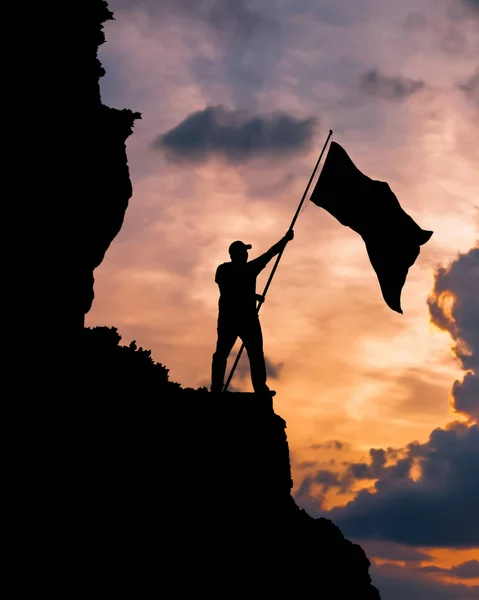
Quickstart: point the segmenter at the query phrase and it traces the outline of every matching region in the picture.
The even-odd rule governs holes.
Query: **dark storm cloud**
[[[453,584],[434,580],[415,570],[394,565],[382,565],[379,567],[373,566],[370,571],[373,583],[380,591],[381,597],[385,600],[403,600],[407,598],[425,600],[472,600],[478,597],[479,586],[468,587],[462,584]]]
[[[326,470],[318,470],[312,477],[313,483],[323,486],[323,491],[325,492],[332,487],[336,487],[341,484],[338,475],[330,471]]]
[[[456,423],[449,429],[435,429],[426,444],[412,443],[405,448],[397,450],[370,449],[370,463],[351,463],[342,475],[322,469],[304,478],[295,497],[302,506],[315,516],[326,516],[333,519],[347,536],[362,540],[382,540],[410,546],[437,547],[473,547],[479,545],[479,519],[476,499],[479,495],[479,479],[474,475],[479,469],[479,427]],[[363,489],[353,501],[344,507],[335,509],[327,514],[322,512],[323,496],[330,488],[337,488],[339,493],[350,492],[357,481],[376,480],[374,492]],[[421,476],[415,481],[412,476],[414,465],[420,469]],[[401,457],[393,464],[386,467],[386,459],[391,459],[395,454]]]
[[[233,110],[220,106],[213,106],[191,114],[174,128],[157,138],[153,143],[153,147],[158,150],[165,150],[168,156],[176,160],[196,162],[204,162],[212,156],[221,156],[233,163],[242,162],[254,157],[268,155],[277,156],[308,148],[317,122],[315,118],[299,119],[285,113],[275,113],[270,115],[256,116],[244,111]]]
[[[416,93],[425,87],[425,82],[402,77],[390,77],[382,74],[377,70],[370,70],[362,75],[360,79],[360,86],[362,91],[372,96],[379,97],[386,100],[400,100]]]
[[[310,497],[313,487],[320,486],[322,494],[324,494],[330,490],[328,489],[339,487],[341,484],[339,476],[337,474],[325,469],[320,469],[316,473],[308,475],[304,478],[298,490],[295,495],[296,500],[306,499]]]
[[[469,79],[462,83],[457,86],[461,89],[471,101],[473,101],[479,107],[479,68]]]
[[[375,473],[380,473],[375,485],[375,493],[364,490],[344,508],[335,509],[328,514],[343,530],[346,535],[362,539],[382,539],[413,546],[448,547],[471,547],[479,545],[479,524],[477,502],[479,495],[479,480],[475,475],[479,469],[479,429],[477,425],[469,427],[457,424],[449,430],[437,429],[432,433],[428,442],[424,444],[413,443],[408,446],[406,456],[390,467],[383,467],[383,454],[377,454],[376,465],[370,464],[363,471],[349,468],[349,477],[360,479]],[[411,470],[415,462],[421,467],[421,477],[415,482],[411,477]]]
[[[448,570],[450,574],[456,577],[465,579],[474,578],[479,578],[479,560],[471,560],[455,566]]]
[[[419,567],[416,571],[427,573],[431,573],[452,576],[463,579],[468,579],[479,578],[479,560],[471,560],[455,566],[454,566],[449,569],[432,566]]]
[[[428,301],[432,322],[445,331],[449,332],[455,342],[454,351],[466,373],[463,380],[455,382],[452,390],[454,406],[457,411],[477,420],[479,416],[479,265],[479,246],[460,256],[447,268],[440,268],[436,274],[434,291]]]
[[[355,479],[361,480],[364,479],[375,479],[381,476],[387,460],[386,451],[382,449],[370,449],[371,464],[359,463],[354,463],[349,466],[349,471]]]
[[[384,559],[390,561],[405,562],[410,564],[428,561],[432,561],[432,556],[426,551],[411,547],[390,543],[392,542],[383,542],[371,540],[363,540],[358,543],[366,548],[365,549],[368,556]]]

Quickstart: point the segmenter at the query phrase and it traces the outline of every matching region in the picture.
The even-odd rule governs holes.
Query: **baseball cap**
[[[231,254],[236,252],[237,251],[245,249],[248,250],[252,248],[252,244],[246,244],[241,241],[234,241],[229,247],[229,253]]]

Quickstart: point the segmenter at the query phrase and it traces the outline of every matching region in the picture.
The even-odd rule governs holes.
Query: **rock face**
[[[102,261],[106,250],[119,231],[132,193],[125,144],[139,113],[110,108],[102,104],[99,83],[104,71],[97,55],[100,46],[105,40],[102,23],[114,17],[103,0],[90,0],[83,2],[33,4],[27,11],[22,5],[11,6],[19,14],[11,22],[20,23],[23,38],[28,41],[29,60],[13,54],[9,67],[15,74],[9,97],[16,101],[14,150],[7,152],[9,163],[4,169],[10,180],[15,180],[16,191],[6,204],[16,212],[15,219],[7,222],[14,241],[11,245],[15,280],[9,284],[13,311],[18,312],[17,327],[21,324],[42,343],[56,348],[64,344],[73,345],[73,338],[81,336],[85,314],[90,308],[93,297],[93,271]]]
[[[73,189],[78,209],[74,221],[70,223],[68,228],[70,243],[75,245],[75,259],[68,272],[68,281],[71,292],[69,296],[69,313],[76,316],[72,326],[77,325],[83,327],[85,314],[90,310],[93,299],[93,270],[100,265],[109,246],[120,230],[132,191],[125,145],[126,140],[132,132],[134,121],[141,116],[128,109],[118,110],[102,105],[98,79],[105,73],[97,56],[98,48],[105,40],[101,24],[114,17],[103,0],[85,3],[85,20],[86,35],[84,39],[83,55],[85,63],[79,71],[84,74],[83,80],[78,81],[79,96],[83,99],[79,119],[83,126],[81,134],[89,147],[78,167]]]
[[[264,400],[252,394],[231,393],[218,398],[203,390],[180,390],[157,396],[121,398],[121,394],[100,400],[79,411],[77,417],[84,425],[67,441],[71,450],[62,481],[62,499],[55,517],[67,526],[70,537],[62,546],[68,549],[69,567],[80,567],[83,586],[101,566],[100,582],[113,592],[140,597],[152,591],[171,590],[169,597],[207,596],[211,598],[294,596],[306,594],[321,598],[380,600],[379,592],[371,583],[368,571],[370,563],[361,548],[345,539],[338,528],[328,519],[313,519],[296,505],[290,493],[292,485],[285,423]]]
[[[176,516],[174,530],[166,533],[169,547],[176,547],[175,556],[194,556],[198,577],[215,597],[228,596],[236,591],[250,595],[312,595],[322,598],[359,598],[379,600],[379,593],[371,584],[368,572],[369,562],[361,548],[345,539],[337,527],[328,519],[313,519],[296,505],[291,495],[292,482],[285,421],[274,412],[270,402],[253,394],[229,393],[216,397],[205,391],[184,391],[167,412],[177,416],[167,420],[174,428],[164,435],[174,461],[169,464],[167,480],[172,491],[169,513]],[[186,595],[193,591],[191,582],[185,580],[178,582]],[[178,464],[185,465],[178,471]]]
[[[4,189],[9,181],[10,191],[4,198],[4,236],[9,239],[7,256],[8,277],[4,277],[7,288],[4,324],[13,330],[3,337],[9,340],[9,356],[15,397],[38,398],[46,394],[50,401],[63,401],[71,381],[79,378],[75,354],[83,330],[85,313],[89,310],[93,299],[94,270],[101,262],[107,249],[121,227],[132,190],[125,148],[125,143],[139,114],[127,109],[119,110],[102,105],[99,82],[104,72],[97,55],[100,45],[104,42],[103,23],[113,17],[104,0],[89,0],[80,2],[50,3],[34,3],[26,9],[22,3],[9,4],[9,21],[17,27],[29,57],[26,61],[24,51],[10,53],[5,78],[9,111],[4,128],[9,137],[4,147]],[[25,359],[29,359],[28,376],[23,373]]]
[[[88,496],[81,503],[80,545],[88,545],[90,557],[95,553],[105,570],[111,569],[110,580],[133,578],[132,585],[145,591],[158,580],[180,598],[195,595],[219,598],[262,595],[275,596],[306,594],[323,598],[380,600],[379,592],[371,583],[368,571],[370,563],[361,548],[345,539],[338,528],[328,519],[314,519],[298,507],[291,496],[292,482],[285,421],[274,412],[271,399],[245,393],[210,394],[205,388],[193,390],[168,381],[168,370],[152,361],[149,353],[133,344],[129,347],[119,346],[120,336],[112,328],[85,329],[85,353],[89,358],[88,371],[91,375],[89,404],[77,413],[77,419],[86,419],[78,444],[81,449],[81,478],[75,480],[75,488]],[[89,539],[97,539],[98,543],[89,545]]]

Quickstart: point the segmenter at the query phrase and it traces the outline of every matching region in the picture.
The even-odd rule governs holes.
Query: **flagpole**
[[[307,185],[295,214],[289,227],[288,231],[292,230],[299,216],[302,207],[305,201],[310,187],[318,169],[324,153],[331,137],[333,133],[333,130],[329,130],[328,136],[321,151],[320,155]],[[263,292],[262,296],[265,297],[283,254],[285,246],[278,255]],[[229,376],[222,392],[226,392],[228,388],[240,359],[244,348],[244,344],[242,344],[229,375]],[[257,312],[259,313],[262,303],[260,303],[257,308]]]

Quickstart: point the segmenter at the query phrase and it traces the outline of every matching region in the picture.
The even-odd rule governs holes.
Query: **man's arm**
[[[224,265],[222,264],[223,265],[219,265],[216,271],[215,276],[215,282],[220,286],[224,277]]]
[[[289,230],[285,236],[278,242],[274,245],[266,252],[248,263],[250,265],[259,273],[260,271],[264,269],[271,259],[278,254],[283,251],[288,242],[294,238],[294,234],[293,230]]]

